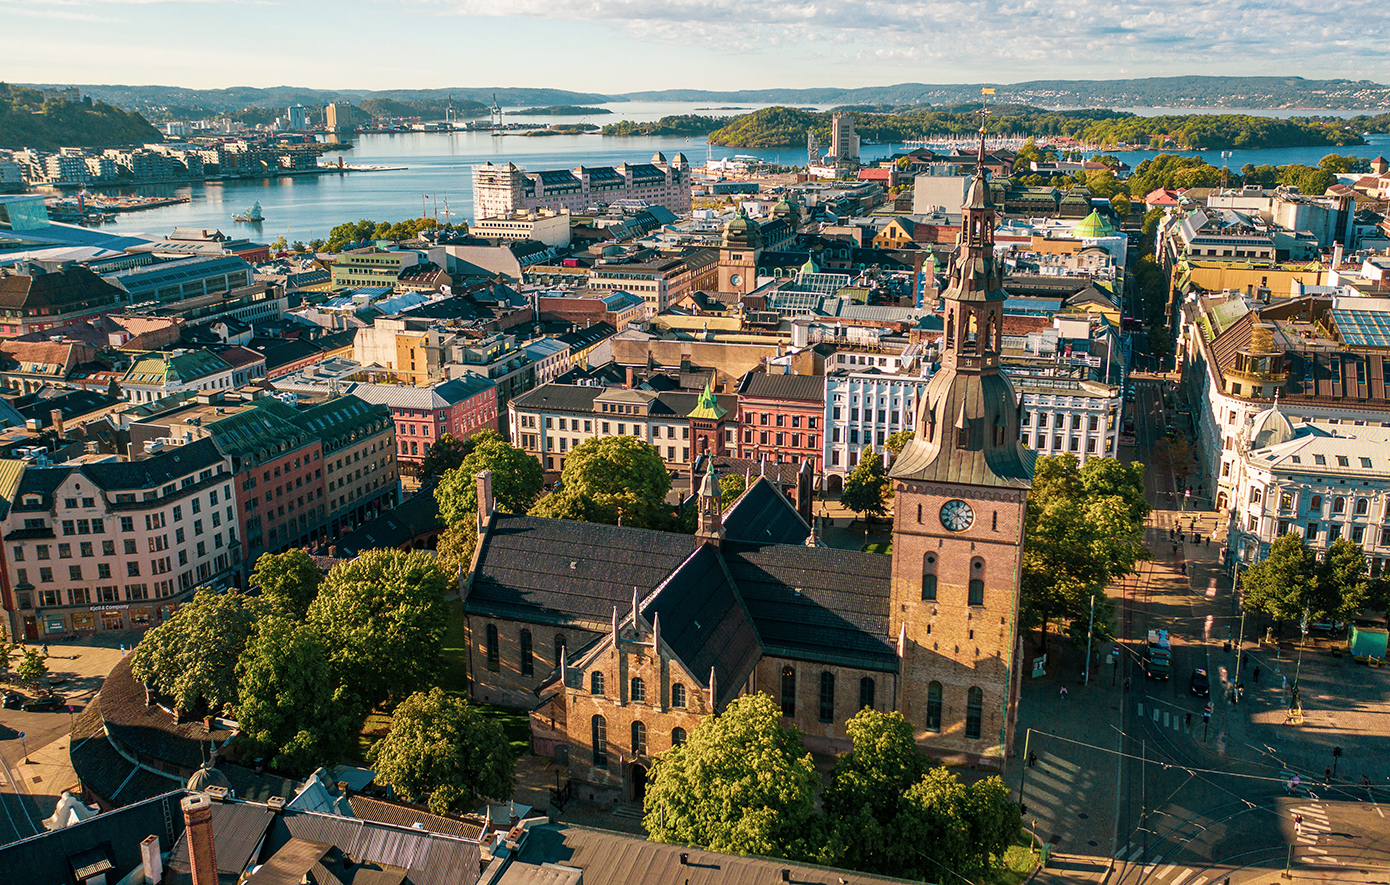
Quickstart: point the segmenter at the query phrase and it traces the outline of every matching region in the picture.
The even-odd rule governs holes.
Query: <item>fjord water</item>
[[[805,164],[805,148],[760,149],[708,148],[704,137],[663,137],[606,138],[598,135],[531,137],[478,132],[357,134],[352,149],[325,154],[324,163],[388,167],[390,171],[355,172],[137,188],[134,192],[151,195],[188,195],[192,201],[120,216],[103,230],[167,235],[175,227],[209,228],[268,242],[282,235],[290,242],[325,236],[335,224],[367,218],[377,221],[396,221],[424,214],[472,221],[471,169],[475,164],[512,162],[532,170],[645,162],[658,150],[669,158],[682,151],[693,166],[702,165],[709,154],[716,158],[745,154],[788,165]],[[600,125],[621,120],[645,121],[676,114],[735,115],[761,105],[719,101],[699,102],[633,102],[604,105],[614,113],[587,117],[507,117],[508,121],[553,123],[588,122]],[[1229,162],[1233,171],[1245,164],[1315,163],[1327,153],[1347,153],[1369,157],[1390,152],[1390,135],[1370,136],[1369,145],[1353,148],[1291,148],[1235,151]],[[230,216],[259,200],[266,220],[258,225],[233,222]],[[862,160],[871,161],[905,149],[900,145],[865,145],[861,149]],[[1119,154],[1131,167],[1156,154],[1150,150]],[[1219,150],[1200,153],[1213,165],[1222,163]],[[1285,116],[1288,112],[1250,112]]]

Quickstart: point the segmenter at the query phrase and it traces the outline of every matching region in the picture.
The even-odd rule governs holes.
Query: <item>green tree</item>
[[[429,449],[418,470],[422,477],[439,476],[462,465],[463,461],[477,447],[479,433],[461,440],[446,431]],[[484,433],[496,433],[491,431],[484,431]]]
[[[197,712],[201,700],[208,710],[216,712],[233,709],[238,702],[236,665],[263,612],[264,604],[234,591],[219,594],[200,589],[192,599],[177,607],[169,620],[147,632],[131,654],[131,667],[136,678],[171,698],[176,708],[188,712]]]
[[[721,494],[721,505],[725,509],[729,508],[745,491],[747,484],[745,477],[735,473],[730,473],[720,476],[719,483]]]
[[[929,770],[927,759],[916,746],[913,726],[898,712],[884,713],[866,707],[847,722],[847,729],[854,749],[838,758],[821,799],[827,819],[828,840],[823,862],[869,872],[890,873],[901,867],[897,825],[906,792]]]
[[[762,693],[735,698],[723,713],[705,718],[684,744],[671,748],[653,763],[646,792],[643,823],[651,841],[701,846],[719,852],[800,859],[814,856],[817,846],[814,799],[818,778],[799,731],[781,726],[781,709],[771,697]]]
[[[542,497],[527,513],[532,516],[554,519],[565,519],[583,522],[612,522],[612,514],[586,495],[569,488],[562,488]]]
[[[379,781],[391,785],[397,794],[413,801],[424,800],[435,814],[462,814],[471,811],[478,799],[506,799],[512,794],[516,757],[499,723],[487,717],[461,697],[451,696],[438,687],[411,695],[396,708],[388,734],[371,749],[369,757]]]
[[[261,621],[238,662],[236,671],[240,696],[236,712],[240,730],[237,742],[247,756],[268,758],[272,767],[300,778],[320,766],[336,762],[346,748],[355,723],[333,704],[334,688],[323,641],[314,628],[279,614]]]
[[[1317,562],[1314,554],[1298,534],[1286,533],[1275,539],[1266,558],[1252,565],[1243,573],[1242,584],[1246,608],[1264,612],[1279,620],[1298,620],[1307,608],[1313,621],[1326,613],[1312,610],[1318,606],[1315,600]]]
[[[39,682],[47,675],[48,669],[43,655],[31,649],[26,649],[20,661],[15,669],[16,676],[20,679],[27,682]]]
[[[322,571],[306,551],[296,548],[280,554],[264,553],[256,560],[250,583],[251,587],[259,589],[262,595],[271,606],[280,612],[296,619],[303,619],[316,595],[323,576]]]
[[[1367,575],[1367,560],[1363,548],[1346,538],[1339,538],[1330,545],[1319,562],[1316,570],[1317,606],[1326,610],[1326,615],[1341,620],[1348,620],[1359,612],[1367,602],[1369,586]]]
[[[915,438],[915,431],[909,430],[901,430],[890,435],[885,442],[885,447],[892,453],[895,458],[900,455],[910,441]]]
[[[881,457],[870,448],[864,448],[859,461],[846,479],[841,496],[841,504],[851,510],[863,515],[867,524],[874,517],[881,517],[887,513],[887,500],[892,487]]]
[[[665,500],[671,486],[671,478],[657,450],[650,444],[630,436],[590,438],[573,448],[565,462],[561,477],[562,487],[592,501],[602,518],[593,521],[645,528],[665,528],[671,520],[671,508]]]
[[[452,579],[442,573],[432,553],[424,551],[368,550],[354,560],[340,563],[329,572],[308,612],[308,622],[316,626],[327,647],[333,682],[368,710],[391,697],[403,697],[426,686],[438,668],[447,612],[444,595],[451,589]]]
[[[1132,521],[1141,524],[1152,510],[1145,497],[1144,477],[1145,473],[1144,464],[1137,462],[1126,464],[1118,459],[1105,457],[1088,459],[1078,472],[1081,493],[1089,497],[1118,497],[1123,501]]]
[[[282,234],[269,245],[272,252],[285,252],[288,248],[288,244],[284,236]]]
[[[1128,217],[1132,210],[1132,205],[1130,197],[1123,193],[1117,193],[1110,198],[1112,208],[1119,219],[1122,223]]]
[[[942,766],[930,770],[904,793],[896,826],[899,848],[900,876],[943,882],[950,878],[946,873],[969,869],[971,852],[969,826],[963,814],[967,793],[956,777]]]
[[[495,431],[482,431],[470,438],[474,448],[457,467],[445,473],[433,491],[441,516],[448,525],[472,520],[477,512],[476,474],[485,470],[492,471],[492,489],[496,505],[503,510],[515,513],[525,513],[543,489],[543,475],[539,462],[532,456],[506,442]]]

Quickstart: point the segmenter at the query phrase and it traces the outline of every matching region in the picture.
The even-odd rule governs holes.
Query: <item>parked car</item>
[[[29,712],[47,712],[60,710],[65,706],[65,702],[63,698],[55,695],[48,695],[38,697],[23,704],[22,709]]]
[[[25,697],[17,692],[9,691],[3,692],[3,708],[8,709],[19,709],[25,702]]]
[[[1197,668],[1192,671],[1190,688],[1192,695],[1200,697],[1209,697],[1210,693],[1210,677],[1205,669]]]

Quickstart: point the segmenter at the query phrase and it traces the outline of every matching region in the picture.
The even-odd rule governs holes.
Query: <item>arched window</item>
[[[936,733],[941,731],[943,686],[939,681],[931,681],[928,687],[928,695],[925,729]]]
[[[671,706],[674,708],[684,708],[686,705],[686,691],[683,683],[673,683],[671,687]]]
[[[520,631],[520,662],[521,676],[526,677],[534,676],[533,647],[531,631],[524,629]]]
[[[1309,505],[1309,512],[1320,513],[1322,509],[1322,497],[1319,495],[1313,495],[1310,500]]]
[[[632,752],[635,757],[643,757],[647,755],[647,750],[646,729],[644,723],[638,721],[634,721],[631,726],[632,748]]]
[[[639,677],[633,677],[630,682],[630,699],[632,702],[639,703],[645,702],[645,686],[643,680]]]
[[[593,767],[602,769],[606,768],[608,759],[607,747],[606,722],[602,715],[593,715],[591,723],[592,733]]]
[[[875,691],[876,685],[872,677],[865,676],[860,679],[860,695],[859,708],[864,710],[866,708],[873,709],[875,700]]]
[[[1333,498],[1332,509],[1332,514],[1341,514],[1345,512],[1345,498],[1341,496],[1338,496]]]
[[[677,727],[672,730],[671,741],[672,739],[672,746],[679,746],[685,743],[687,739],[686,731],[683,728]]]
[[[823,671],[820,677],[819,718],[821,722],[833,722],[835,706],[835,678],[833,673],[829,671]]]
[[[972,606],[984,606],[984,563],[980,557],[972,558],[970,576],[968,586],[968,604]]]
[[[967,693],[965,735],[967,739],[977,739],[981,737],[982,729],[983,699],[983,691],[977,687],[971,687]]]
[[[1355,515],[1362,516],[1367,515],[1369,506],[1369,499],[1365,498],[1357,498],[1355,504]]]
[[[604,676],[602,672],[595,671],[591,673],[590,685],[591,687],[591,695],[600,696],[604,695],[605,689],[604,680]]]
[[[935,553],[928,553],[924,558],[921,592],[921,598],[925,601],[936,601],[938,581],[936,571],[936,565],[937,559]]]
[[[789,666],[783,666],[781,678],[781,704],[783,715],[790,717],[795,716],[796,698],[796,675],[794,669]]]
[[[500,657],[499,644],[497,627],[492,624],[488,624],[485,631],[486,641],[486,660],[488,670],[499,671]]]
[[[564,657],[564,653],[566,646],[566,640],[564,634],[556,634],[554,638],[554,658],[556,667],[559,667]]]

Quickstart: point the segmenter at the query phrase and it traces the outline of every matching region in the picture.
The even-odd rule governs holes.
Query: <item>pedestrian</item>
[[[1295,831],[1297,835],[1301,835],[1303,822],[1303,818],[1301,814],[1294,814]]]
[[[49,653],[49,649],[47,643],[44,643],[42,647],[42,653],[44,657],[47,657]]]
[[[1242,667],[1245,667],[1249,665],[1249,653],[1242,653]]]
[[[1123,689],[1126,692],[1128,692],[1130,687],[1130,677],[1126,676],[1124,680]]]
[[[1243,701],[1243,697],[1245,690],[1243,682],[1239,682],[1236,687],[1236,698],[1238,703]]]
[[[1253,671],[1252,676],[1252,681],[1257,684],[1259,682],[1260,672],[1260,667],[1256,666]]]
[[[1205,540],[1205,545],[1208,549],[1209,548],[1211,543],[1211,538],[1208,536]]]
[[[1192,722],[1192,714],[1190,711],[1185,714],[1185,726],[1190,730]]]
[[[1027,763],[1028,767],[1034,767],[1036,763],[1037,758],[1035,753],[1030,752],[1028,756]]]
[[[1326,784],[1330,785],[1332,781],[1332,770],[1330,766],[1326,766],[1325,769],[1324,779]]]
[[[1061,686],[1059,690],[1059,700],[1065,701],[1068,694],[1068,690],[1065,686]]]

